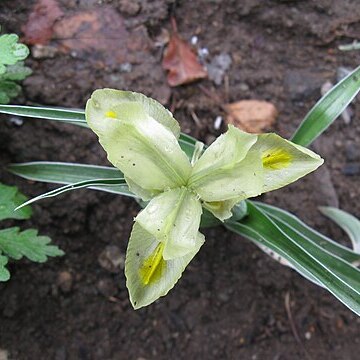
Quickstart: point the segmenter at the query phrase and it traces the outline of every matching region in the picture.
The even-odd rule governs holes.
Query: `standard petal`
[[[184,256],[169,260],[165,260],[163,255],[165,244],[144,229],[136,222],[134,225],[127,250],[125,268],[126,282],[130,296],[130,300],[134,308],[137,309],[150,304],[162,296],[166,295],[174,286],[181,276],[186,267],[199,250],[204,242],[204,237],[199,232],[197,236],[195,248],[191,252]]]
[[[295,181],[318,168],[324,161],[320,156],[310,150],[286,140],[275,134],[272,133],[268,134],[263,134],[258,136],[258,140],[251,150],[250,152],[258,153],[261,157],[264,171],[264,182],[262,192],[266,192],[280,188]]]
[[[206,180],[206,177],[235,167],[240,161],[244,159],[249,150],[257,140],[257,135],[247,133],[242,131],[231,125],[229,125],[228,131],[216,139],[205,151],[198,161],[194,165],[190,180],[190,183],[199,183]]]
[[[221,204],[222,207],[226,205],[227,209],[222,209],[221,212],[225,212],[222,219],[227,218],[226,213],[230,216],[230,207],[231,203],[235,204],[246,198],[256,196],[260,194],[263,186],[263,170],[261,158],[256,152],[248,152],[242,160],[238,162],[234,162],[220,168],[211,170],[205,176],[197,177],[196,174],[190,178],[189,186],[199,195],[204,202],[213,203],[220,206],[219,202],[230,200],[225,204]],[[217,212],[212,211],[211,207],[207,208],[217,217]]]
[[[147,231],[161,242],[164,243],[164,248],[163,257],[167,260],[183,256],[193,251],[196,247],[196,240],[200,224],[202,209],[201,204],[194,193],[183,187],[167,191],[157,196],[151,200],[144,210],[139,213],[135,220],[138,223]]]
[[[177,121],[173,118],[172,113],[155,100],[147,97],[140,93],[105,88],[103,89],[99,89],[94,91],[91,97],[91,101],[94,105],[92,109],[92,122],[94,127],[99,127],[99,131],[103,126],[104,114],[112,115],[110,113],[116,113],[116,108],[123,103],[127,103],[130,102],[140,104],[146,113],[173,133],[176,138],[179,138],[180,132],[180,127]]]
[[[187,157],[181,149],[173,132],[155,119],[149,113],[150,105],[146,106],[140,101],[125,101],[119,94],[119,101],[115,103],[115,94],[119,91],[99,90],[94,92],[92,98],[88,101],[86,109],[86,116],[88,124],[99,137],[99,141],[107,153],[109,161],[123,172],[133,192],[146,200],[164,190],[185,185],[191,171],[191,166]]]

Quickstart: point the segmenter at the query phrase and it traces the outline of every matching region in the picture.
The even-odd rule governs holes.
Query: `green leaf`
[[[76,183],[71,184],[61,187],[40,195],[27,201],[19,206],[18,206],[16,210],[22,209],[23,207],[43,199],[57,196],[66,192],[79,189],[88,187],[97,188],[101,187],[101,190],[109,192],[128,196],[135,197],[135,195],[130,192],[126,183],[122,177],[117,179],[95,179],[83,181]]]
[[[48,107],[16,106],[18,105],[0,105],[0,113],[8,114],[12,115],[28,117],[47,120],[58,121],[81,126],[88,127],[86,123],[84,111],[80,110],[71,110],[58,108]]]
[[[29,50],[26,45],[18,43],[19,37],[15,34],[5,34],[0,36],[0,73],[3,73],[2,69],[4,69],[3,65],[10,65],[14,64],[19,61],[24,60],[29,54]]]
[[[8,166],[8,170],[12,173],[28,180],[62,184],[71,184],[89,180],[102,179],[104,178],[109,179],[114,179],[123,178],[123,174],[116,168],[110,167],[82,164],[57,162],[27,162],[29,163],[12,164]]]
[[[338,243],[324,235],[313,229],[307,225],[298,218],[292,214],[284,210],[277,207],[268,205],[260,202],[254,202],[256,205],[258,207],[274,220],[281,222],[297,232],[308,238],[311,241],[326,250],[348,262],[355,264],[360,264],[360,255],[348,248]]]
[[[15,97],[20,93],[21,89],[20,85],[19,85],[12,81],[6,81],[8,80],[4,81],[0,81],[0,104],[7,104],[10,100],[11,98]]]
[[[0,254],[0,281],[4,282],[9,280],[10,278],[10,272],[6,269],[5,265],[6,266],[8,262],[8,258],[5,256],[1,255],[1,252]]]
[[[25,67],[23,62],[19,62],[15,64],[7,66],[6,69],[5,73],[1,74],[0,75],[0,83],[4,80],[19,81],[23,80],[32,73],[32,71],[29,67]]]
[[[312,278],[328,290],[354,312],[360,315],[360,271],[340,258],[333,255],[314,244],[306,238],[291,230],[284,231],[278,226],[266,215],[252,203],[248,202],[248,209],[249,215],[240,222],[229,222],[225,224],[227,228],[250,239],[250,240],[266,246],[282,256],[291,263],[293,267],[301,273],[306,273],[308,278]]]
[[[134,223],[127,250],[125,266],[126,284],[129,291],[130,299],[132,305],[136,309],[146,306],[158,299],[159,297],[164,296],[172,289],[181,276],[186,267],[199,250],[204,241],[204,237],[199,234],[196,244],[196,249],[192,252],[184,256],[170,260],[164,260],[162,255],[164,247],[162,243],[144,229],[138,223]]]
[[[21,232],[18,227],[12,227],[4,230],[0,230],[0,250],[9,257],[18,260],[24,256],[30,260],[36,262],[43,262],[47,261],[48,257],[63,256],[64,252],[54,245],[49,245],[51,239],[46,236],[39,236],[36,229],[28,229]]]
[[[331,207],[319,207],[322,214],[323,214],[332,220],[344,230],[348,235],[352,243],[353,248],[355,253],[359,254],[359,261],[360,259],[360,221],[354,216],[344,211],[337,208]]]
[[[32,211],[30,207],[25,207],[18,211],[14,211],[16,207],[17,207],[23,203],[27,200],[26,196],[19,192],[18,188],[13,186],[8,186],[0,183],[0,221],[6,219],[27,219],[31,217]]]
[[[322,97],[306,116],[290,140],[295,143],[304,146],[308,146],[329,127],[334,120],[338,117],[359,92],[360,88],[360,67],[358,67],[341,81]]]
[[[338,48],[339,50],[343,51],[347,51],[360,50],[360,43],[358,41],[354,40],[352,43],[348,44],[339,45]]]
[[[287,235],[293,239],[295,239],[299,244],[303,244],[304,248],[309,250],[313,247],[315,253],[319,247],[320,248],[323,249],[323,247],[315,244],[309,238],[298,232],[293,229],[284,222],[272,219],[275,224]],[[339,271],[349,284],[353,284],[354,288],[360,289],[360,271],[352,267],[347,268],[347,266],[344,267],[343,265],[348,263],[342,260],[344,264],[336,260],[335,259],[333,263],[335,272],[338,268]],[[320,250],[319,255],[324,257],[321,260],[322,263],[326,264],[327,259],[323,255],[328,253],[332,255],[331,252]],[[317,281],[315,281],[318,285],[323,286],[322,284]],[[284,264],[293,267],[291,263],[287,264]]]

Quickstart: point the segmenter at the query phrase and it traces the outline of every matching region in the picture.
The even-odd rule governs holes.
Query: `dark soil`
[[[39,265],[23,261],[11,264],[12,280],[0,285],[0,359],[6,350],[10,359],[253,359],[306,359],[305,348],[312,359],[358,359],[360,347],[360,320],[326,291],[317,287],[290,270],[273,261],[248,241],[221,228],[206,230],[206,243],[170,294],[148,307],[134,312],[130,305],[122,269],[105,269],[103,262],[105,249],[123,259],[133,218],[139,209],[134,200],[90,190],[82,190],[34,204],[35,217],[22,225],[36,227],[66,251],[66,256]],[[15,103],[83,107],[92,90],[106,86],[140,91],[160,100],[172,108],[183,130],[208,142],[226,128],[214,130],[214,120],[217,115],[224,115],[215,103],[196,84],[169,89],[161,65],[161,47],[155,47],[163,28],[170,29],[170,16],[175,14],[180,32],[187,41],[196,33],[201,47],[209,48],[209,59],[222,52],[230,54],[233,64],[227,73],[228,85],[216,86],[206,79],[200,83],[228,101],[251,98],[268,100],[275,104],[280,113],[274,130],[287,138],[320,95],[320,86],[327,80],[335,81],[336,67],[344,66],[352,68],[358,65],[360,52],[341,52],[336,47],[360,37],[360,6],[357,0],[333,1],[329,0],[307,1],[214,0],[180,1],[175,5],[173,0],[100,1],[60,0],[64,14],[108,8],[114,16],[124,19],[122,35],[135,45],[119,55],[116,48],[125,45],[117,39],[108,50],[57,52],[53,58],[30,57],[27,63],[35,72],[24,83],[23,95]],[[345,235],[321,216],[316,207],[320,205],[337,205],[359,217],[360,105],[355,102],[352,123],[346,125],[341,118],[316,142],[315,148],[327,161],[321,170],[282,190],[263,196],[262,200],[276,204],[294,212],[310,224],[343,243],[348,243]],[[3,115],[0,136],[1,181],[17,185],[30,197],[51,189],[53,185],[29,182],[10,175],[4,168],[7,163],[40,160],[107,164],[106,158],[94,135],[85,129],[37,120],[25,120],[22,126],[17,126]],[[0,3],[0,20],[4,30],[22,34],[21,26],[26,22],[34,1],[7,0]],[[286,295],[290,294],[291,314],[301,342],[296,341],[284,303]],[[57,48],[63,40],[54,38],[50,44]],[[118,56],[131,65],[121,66]],[[191,115],[193,111],[199,119],[196,124]]]

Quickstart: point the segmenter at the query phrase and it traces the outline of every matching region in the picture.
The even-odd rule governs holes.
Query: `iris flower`
[[[200,220],[204,207],[220,220],[224,221],[232,216],[232,208],[241,201],[282,187],[313,171],[323,163],[323,159],[312,151],[286,140],[275,134],[249,134],[232,126],[191,162],[179,146],[180,126],[169,111],[156,101],[138,93],[107,89],[101,89],[94,92],[86,107],[86,119],[91,129],[95,132],[111,163],[123,173],[130,190],[137,196],[148,203],[135,219],[126,254],[125,272],[131,303],[135,309],[148,305],[169,292],[180,278],[185,268],[197,253],[205,241],[204,235],[199,232]]]

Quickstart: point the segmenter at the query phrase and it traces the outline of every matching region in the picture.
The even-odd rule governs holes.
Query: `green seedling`
[[[15,97],[20,93],[21,89],[20,85],[16,82],[23,80],[32,73],[31,69],[24,66],[23,60],[26,59],[29,54],[29,50],[26,45],[18,43],[19,37],[15,34],[4,34],[0,36],[0,104],[6,104],[10,102],[11,98]]]
[[[37,230],[33,229],[29,229],[21,231],[19,227],[11,227],[0,230],[0,281],[7,281],[10,277],[10,273],[6,266],[10,258],[16,260],[20,260],[23,256],[32,261],[41,263],[47,261],[48,257],[61,256],[65,253],[55,245],[50,245],[51,239],[46,236],[39,236]],[[14,210],[27,199],[24,195],[20,193],[16,187],[4,185],[0,183],[0,220],[11,219],[23,220],[31,218],[32,212],[30,206],[23,207],[15,212]]]

